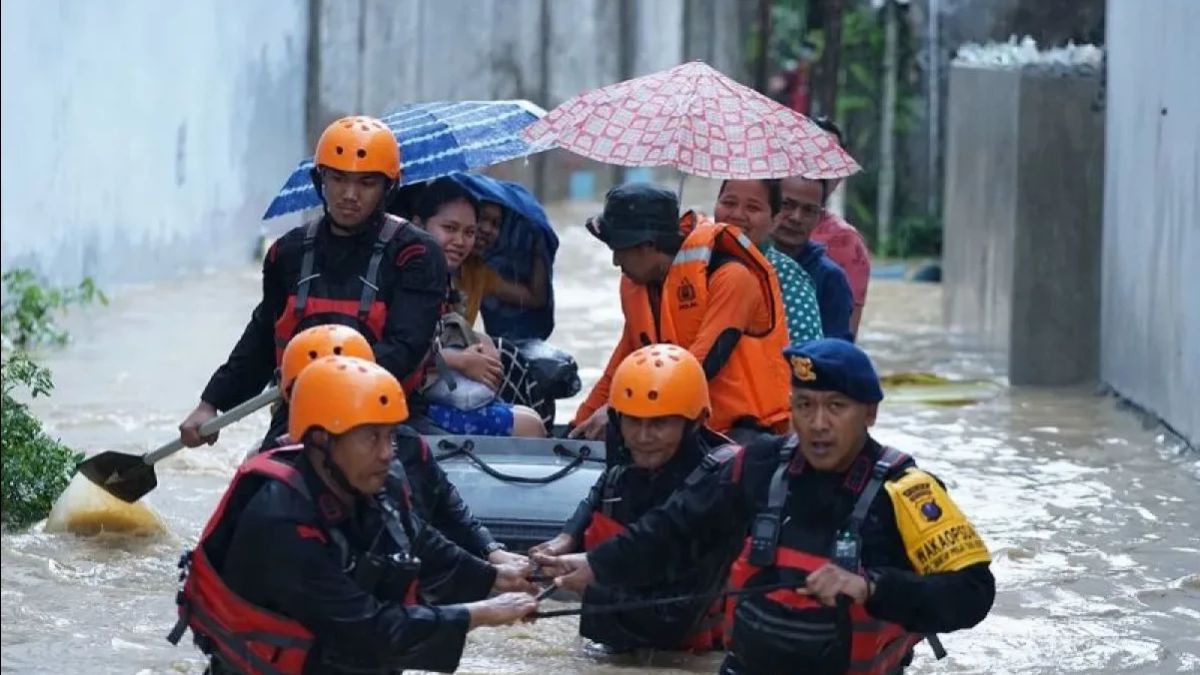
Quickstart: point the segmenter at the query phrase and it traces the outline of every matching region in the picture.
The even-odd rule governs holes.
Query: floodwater
[[[952,495],[977,526],[993,553],[999,593],[992,615],[975,629],[943,637],[950,657],[935,663],[925,646],[919,647],[913,673],[1200,673],[1200,460],[1091,389],[1005,389],[996,397],[964,408],[884,404],[875,432],[880,439],[915,455],[920,463],[946,480]],[[193,543],[235,465],[266,428],[263,413],[226,430],[217,446],[182,453],[160,467],[160,486],[148,499],[166,523],[168,535],[152,539],[109,536],[82,538],[34,530],[2,537],[2,666],[3,672],[169,673],[202,671],[202,659],[188,643],[173,648],[163,638],[173,624],[178,554]],[[35,409],[68,444],[91,453],[106,450],[142,452],[170,439],[178,422],[193,406],[208,376],[239,335],[259,292],[257,268],[249,266],[149,286],[114,289],[110,306],[77,313],[66,321],[76,340],[66,349],[45,355],[58,384],[52,399],[36,401]],[[941,330],[939,286],[877,280],[872,283],[862,341],[882,372],[929,371],[953,377],[995,378],[989,355],[968,349]],[[557,273],[558,325],[553,342],[575,354],[587,384],[597,376],[620,325],[615,273],[606,251],[577,225],[580,213],[565,212]],[[713,672],[718,659],[657,654],[603,664],[581,654],[574,619],[551,619],[532,625],[472,632],[461,673],[560,673]],[[559,407],[564,417],[574,409],[573,402]]]

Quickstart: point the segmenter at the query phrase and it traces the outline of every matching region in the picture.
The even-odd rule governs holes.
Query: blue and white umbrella
[[[532,154],[546,148],[532,146],[520,137],[522,130],[546,114],[545,110],[526,100],[488,102],[436,102],[405,105],[381,119],[396,136],[401,152],[401,185],[417,183],[458,172],[485,167]],[[319,207],[321,203],[309,176],[314,162],[311,157],[299,163],[263,216],[264,220],[309,208]]]

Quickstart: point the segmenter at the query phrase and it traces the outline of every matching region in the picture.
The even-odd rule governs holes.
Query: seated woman
[[[542,418],[532,409],[503,402],[495,396],[503,380],[503,368],[494,343],[485,335],[475,332],[463,315],[457,279],[462,264],[473,249],[478,217],[478,204],[471,195],[450,179],[439,179],[427,185],[417,203],[413,223],[427,231],[438,243],[444,253],[451,276],[450,290],[435,347],[438,366],[427,374],[422,392],[429,404],[426,413],[434,425],[452,433],[485,435],[543,437],[546,433]]]
[[[740,227],[749,239],[755,243],[775,269],[785,306],[789,340],[793,344],[800,344],[823,337],[821,320],[815,287],[810,277],[795,260],[775,248],[770,238],[775,226],[775,216],[781,209],[781,193],[778,180],[727,180],[722,183],[714,211],[715,221]]]

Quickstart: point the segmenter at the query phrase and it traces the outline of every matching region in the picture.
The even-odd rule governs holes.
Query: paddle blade
[[[157,487],[157,479],[153,466],[145,463],[142,456],[110,451],[93,456],[78,465],[78,472],[115,497],[129,503],[135,502]]]

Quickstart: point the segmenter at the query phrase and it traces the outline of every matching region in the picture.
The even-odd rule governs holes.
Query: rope
[[[705,600],[710,601],[723,597],[732,597],[767,593],[777,590],[796,588],[804,583],[803,577],[783,582],[734,590],[722,590],[706,593],[681,595],[664,598],[658,598],[600,605],[591,605],[568,609],[541,611],[534,612],[531,616],[536,619],[580,615],[610,614],[665,605]]]
[[[473,440],[467,440],[460,444],[456,444],[446,438],[438,442],[438,448],[444,452],[436,456],[436,461],[440,462],[461,455],[465,456],[485,473],[501,481],[523,484],[548,484],[559,480],[572,472],[586,461],[603,462],[603,460],[590,458],[590,450],[587,446],[583,446],[578,454],[569,453],[562,444],[557,444],[554,449],[555,454],[572,457],[572,461],[554,473],[541,477],[528,477],[504,473],[491,466],[474,452],[474,444]]]

